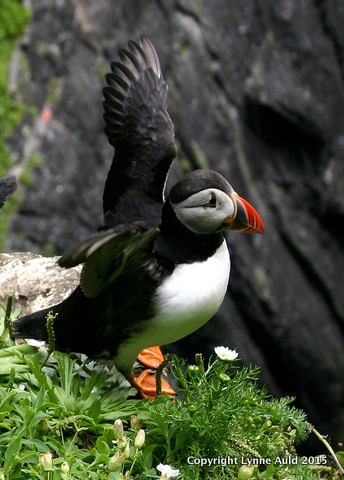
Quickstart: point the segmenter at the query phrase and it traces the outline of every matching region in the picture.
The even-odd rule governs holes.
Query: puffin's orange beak
[[[235,232],[246,233],[256,233],[263,234],[265,229],[263,222],[260,216],[256,210],[245,200],[239,196],[235,191],[231,197],[234,203],[235,207],[235,213],[231,216],[226,218],[224,222],[228,224],[228,229]]]

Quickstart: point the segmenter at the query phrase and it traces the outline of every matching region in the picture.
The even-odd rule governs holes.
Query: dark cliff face
[[[28,188],[9,235],[7,250],[28,250],[41,253],[50,244],[58,255],[102,225],[101,200],[104,181],[113,155],[103,132],[101,87],[111,60],[117,59],[117,49],[141,34],[147,35],[157,48],[170,90],[170,114],[175,124],[180,163],[172,171],[170,184],[180,178],[182,168],[209,167],[222,173],[237,190],[258,209],[266,225],[265,236],[228,235],[233,264],[229,293],[219,314],[199,332],[179,343],[179,352],[192,358],[194,352],[211,353],[214,345],[237,346],[244,363],[254,362],[262,367],[261,378],[273,394],[294,395],[319,430],[341,440],[344,436],[344,259],[343,238],[344,196],[344,6],[329,0],[206,1],[162,0],[139,2],[132,0],[91,0],[57,1],[38,0],[33,3],[33,18],[13,65],[12,87],[17,97],[37,108],[37,116],[26,118],[8,143],[21,164],[31,153],[38,153],[43,159],[42,165],[33,171],[33,184]]]

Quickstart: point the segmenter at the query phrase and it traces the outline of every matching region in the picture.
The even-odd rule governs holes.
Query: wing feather
[[[124,268],[127,273],[132,268],[144,268],[147,263],[151,261],[154,262],[154,257],[152,252],[154,240],[159,231],[156,227],[137,224],[136,225],[126,226],[122,225],[116,228],[99,233],[93,236],[70,250],[59,259],[58,264],[62,267],[69,268],[84,262],[84,266],[81,274],[80,285],[83,292],[87,297],[97,297],[109,288],[122,275]]]
[[[106,75],[107,87],[104,88],[104,119],[106,123],[105,131],[111,145],[115,146],[115,155],[106,181],[103,198],[103,208],[106,227],[115,226],[125,221],[133,222],[147,219],[147,212],[137,208],[137,198],[145,199],[145,205],[150,204],[153,219],[159,218],[164,196],[164,189],[168,173],[176,153],[173,124],[167,111],[168,97],[168,88],[162,74],[158,56],[151,42],[145,37],[141,37],[139,44],[130,40],[128,48],[119,51],[120,61],[111,64],[112,73]]]

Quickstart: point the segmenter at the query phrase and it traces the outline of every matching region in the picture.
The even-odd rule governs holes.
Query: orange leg
[[[161,351],[160,347],[156,346],[155,347],[151,347],[143,349],[139,354],[137,358],[139,362],[148,368],[157,369],[162,362],[164,361],[164,357]]]
[[[137,377],[133,372],[130,381],[139,391],[142,398],[156,399],[156,370],[164,360],[160,347],[156,346],[142,350],[138,356],[138,360],[145,368]],[[175,396],[175,392],[168,383],[167,379],[162,376],[161,379],[161,393]]]

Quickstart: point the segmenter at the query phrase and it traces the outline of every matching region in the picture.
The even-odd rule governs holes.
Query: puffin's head
[[[210,170],[196,170],[185,175],[183,179],[173,186],[170,192],[169,199],[171,205],[179,221],[190,230],[196,233],[210,234],[228,230],[244,233],[264,233],[264,225],[262,220],[256,210],[245,200],[238,195],[224,177],[218,173]]]

